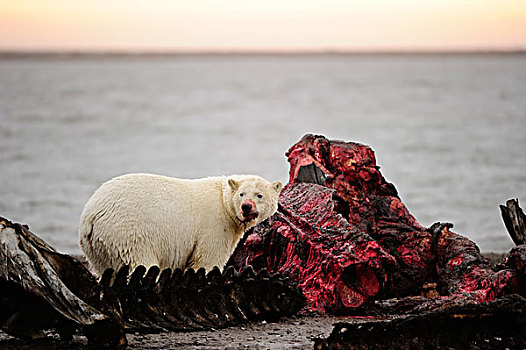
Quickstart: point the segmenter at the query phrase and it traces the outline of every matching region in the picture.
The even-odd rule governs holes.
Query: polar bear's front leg
[[[223,247],[219,242],[210,242],[205,240],[204,242],[197,242],[186,263],[185,268],[192,268],[196,270],[203,268],[208,272],[217,266],[222,271],[231,254],[228,248]]]

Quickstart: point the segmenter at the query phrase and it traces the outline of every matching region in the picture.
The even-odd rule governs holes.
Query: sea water
[[[453,222],[455,231],[472,239],[485,251],[506,251],[513,245],[502,222],[498,206],[510,198],[518,198],[526,209],[526,54],[424,55],[334,55],[188,55],[165,57],[132,56],[122,57],[55,57],[0,60],[0,215],[15,221],[29,224],[32,230],[62,252],[79,253],[77,234],[79,217],[88,198],[101,183],[124,173],[147,172],[187,178],[243,173],[258,174],[268,179],[288,182],[288,164],[283,153],[306,133],[322,134],[329,138],[366,143],[374,149],[382,174],[395,185],[402,200],[420,223],[427,226],[437,221]]]

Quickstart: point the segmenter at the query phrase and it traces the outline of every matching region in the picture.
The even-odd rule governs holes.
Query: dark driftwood
[[[432,312],[425,312],[421,314],[387,320],[373,320],[360,323],[349,323],[345,322],[337,323],[328,338],[316,340],[314,348],[318,350],[327,349],[358,349],[362,350],[393,349],[524,349],[526,345],[526,299],[516,295],[511,295],[496,300],[487,304],[470,303],[438,309]]]
[[[0,218],[0,311],[0,328],[9,334],[24,338],[35,338],[43,336],[42,330],[55,328],[63,339],[70,339],[75,330],[80,329],[87,335],[90,348],[125,348],[126,341],[119,317],[110,303],[101,303],[100,298],[102,288],[80,262],[69,256],[59,253],[29,231],[27,227]]]
[[[518,199],[510,199],[506,202],[506,206],[500,205],[501,212],[504,223],[510,236],[516,245],[526,244],[526,216],[519,205]]]

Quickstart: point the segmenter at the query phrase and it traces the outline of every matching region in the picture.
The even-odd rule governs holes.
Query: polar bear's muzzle
[[[255,219],[259,216],[259,211],[258,211],[255,203],[251,200],[247,200],[242,203],[241,208],[241,213],[243,218],[242,222],[248,222]]]

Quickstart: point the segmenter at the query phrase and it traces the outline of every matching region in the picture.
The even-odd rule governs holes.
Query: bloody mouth
[[[249,213],[243,213],[243,219],[240,221],[243,223],[247,223],[257,218],[259,214],[256,212],[251,212]]]

